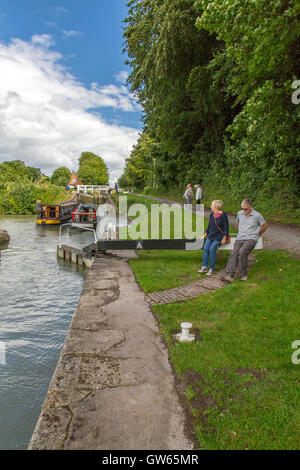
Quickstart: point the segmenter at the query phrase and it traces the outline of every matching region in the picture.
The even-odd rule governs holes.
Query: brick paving
[[[199,295],[204,294],[223,287],[228,283],[219,279],[226,274],[225,268],[210,276],[199,274],[201,278],[197,281],[184,286],[151,293],[146,296],[146,300],[152,305],[157,304],[166,304],[174,302],[178,302],[192,298],[194,298]],[[252,267],[255,263],[255,257],[252,253],[249,257],[248,265],[248,269]]]

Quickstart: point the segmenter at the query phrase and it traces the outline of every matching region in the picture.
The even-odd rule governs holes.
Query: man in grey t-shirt
[[[268,226],[261,214],[252,208],[252,201],[249,199],[244,199],[241,204],[242,210],[238,212],[237,216],[238,228],[238,234],[235,242],[233,251],[228,261],[226,268],[226,274],[222,279],[228,282],[234,281],[234,275],[236,267],[238,266],[240,271],[241,281],[245,281],[248,279],[247,274],[248,256],[255,246],[259,237],[264,233]]]

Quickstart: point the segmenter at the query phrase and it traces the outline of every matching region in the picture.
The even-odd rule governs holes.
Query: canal
[[[8,231],[11,238],[9,246],[0,246],[0,345],[2,349],[0,365],[0,449],[26,449],[33,431],[63,344],[73,314],[76,308],[84,282],[85,268],[57,259],[56,250],[59,233],[59,228],[36,227],[35,218],[30,216],[0,216],[0,228]],[[90,243],[94,240],[92,233],[81,233],[77,235],[79,245]]]

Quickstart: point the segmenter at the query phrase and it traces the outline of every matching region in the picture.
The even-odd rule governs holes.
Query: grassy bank
[[[257,263],[250,273],[248,283],[236,282],[214,292],[202,295],[192,300],[153,307],[163,334],[168,344],[170,360],[180,383],[179,388],[193,417],[194,430],[199,447],[206,449],[298,449],[300,445],[300,365],[291,364],[292,342],[300,338],[300,324],[297,300],[300,279],[299,262],[284,252],[257,252]],[[199,278],[198,270],[201,253],[155,252],[140,252],[138,258],[130,261],[134,274],[146,293],[185,284]],[[179,332],[181,321],[190,321],[200,340],[192,344],[174,344],[172,333]],[[228,254],[218,253],[217,268],[225,266]]]
[[[223,288],[180,303],[153,306],[153,310],[158,320],[160,328],[168,346],[170,361],[178,381],[178,388],[187,409],[192,416],[194,433],[199,449],[300,449],[300,364],[292,364],[292,343],[300,338],[300,324],[298,302],[298,287],[300,280],[299,261],[285,251],[257,251],[256,263],[249,273],[249,281],[242,283],[237,281]],[[200,278],[198,271],[202,258],[202,252],[166,251],[141,251],[138,258],[129,261],[137,280],[146,293],[185,285]],[[192,322],[197,341],[191,344],[175,343],[173,334],[179,332],[182,320]],[[230,252],[218,252],[216,270],[224,268]],[[129,195],[130,204],[140,202],[151,205],[151,201]]]
[[[202,236],[208,224],[208,219],[204,217],[202,218],[180,208],[170,212],[170,224],[167,219],[169,210],[166,204],[160,215],[159,219],[155,218],[156,224],[151,217],[151,209],[163,205],[155,200],[131,194],[120,195],[126,196],[127,204],[127,213],[131,220],[139,220],[136,225],[136,231],[143,231],[141,235],[137,234],[133,236],[130,228],[124,228],[119,230],[121,239],[130,238],[136,239],[139,238],[150,238],[155,239],[168,238],[172,239],[177,238],[194,238],[196,232],[198,237]],[[143,206],[145,214],[132,212],[133,204],[138,209],[139,204]],[[119,209],[119,194],[113,194],[112,198]],[[235,229],[230,226],[230,233],[236,233]],[[169,234],[162,226],[169,229]],[[177,228],[181,225],[181,230]],[[164,226],[163,222],[167,222]]]
[[[165,204],[161,213],[152,219],[151,212],[154,213],[154,208],[158,209],[161,204],[150,199],[130,194],[126,194],[127,215],[135,223],[130,227],[119,228],[119,232],[120,238],[124,239],[128,238],[137,239],[157,239],[165,238],[169,239],[180,238],[194,238],[192,231],[196,232],[196,220],[199,233],[203,234],[204,229],[203,226],[207,221],[195,215],[180,208],[177,208],[173,211],[169,211],[169,206]],[[119,209],[119,195],[114,194],[112,197]],[[163,224],[167,217],[170,217],[170,223]],[[133,205],[138,210],[135,212]]]

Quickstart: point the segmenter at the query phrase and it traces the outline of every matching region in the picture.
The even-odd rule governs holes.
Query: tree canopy
[[[247,196],[258,197],[259,192],[264,197],[275,196],[282,199],[282,204],[292,204],[299,195],[300,180],[298,122],[300,109],[292,101],[292,85],[300,66],[299,27],[299,4],[294,0],[213,0],[129,0],[128,15],[124,22],[124,46],[131,69],[128,82],[143,107],[144,130],[126,165],[121,181],[124,185],[141,187],[157,183],[162,186],[182,186],[191,181],[202,181],[208,185],[217,180],[222,182],[224,189],[239,198]]]
[[[79,159],[79,164],[78,177],[84,184],[91,185],[104,185],[108,184],[109,175],[108,174],[108,170],[106,165],[101,157],[91,152],[83,152]]]
[[[56,169],[54,171],[51,177],[51,183],[60,186],[64,186],[64,187],[68,185],[71,177],[71,173],[69,169],[68,168],[63,166]]]
[[[24,162],[20,160],[13,160],[11,161],[5,161],[2,163],[0,163],[0,185],[6,184],[4,183],[9,182],[15,181],[16,178],[21,177],[26,177],[32,181],[36,181],[40,179],[42,175],[40,169],[34,167],[26,166]]]

